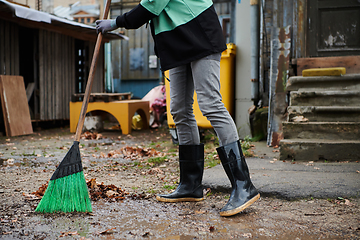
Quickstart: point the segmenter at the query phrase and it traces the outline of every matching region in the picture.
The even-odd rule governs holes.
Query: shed
[[[69,102],[73,93],[84,93],[92,57],[97,36],[95,27],[61,18],[50,14],[0,0],[0,75],[23,75],[25,86],[29,92],[28,101],[32,121],[69,120]],[[104,92],[104,47],[100,51],[92,92]],[[125,36],[115,33],[109,33],[104,36],[103,41],[118,40],[126,38]]]

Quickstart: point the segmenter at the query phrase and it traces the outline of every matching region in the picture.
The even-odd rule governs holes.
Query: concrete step
[[[358,122],[360,118],[360,106],[289,106],[287,112],[288,110],[288,122],[293,122],[295,117],[303,116],[303,117],[307,118],[309,122]]]
[[[360,161],[360,140],[337,140],[315,139],[284,139],[280,141],[280,160],[310,161]]]
[[[283,134],[285,139],[323,139],[336,140],[340,139],[345,140],[360,140],[360,122],[283,122],[282,125]]]
[[[290,105],[293,106],[360,106],[360,90],[343,90],[321,91],[320,90],[314,91],[305,91],[291,91],[290,96]]]
[[[343,89],[352,90],[350,89],[356,90],[354,89],[360,90],[360,74],[347,74],[342,76],[316,76],[310,77],[294,76],[289,78],[287,82],[286,89],[288,91],[297,91],[301,89],[325,89],[332,90],[330,89],[336,90]]]

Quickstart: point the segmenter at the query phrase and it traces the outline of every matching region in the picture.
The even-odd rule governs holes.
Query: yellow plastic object
[[[338,76],[345,75],[346,73],[346,69],[343,67],[336,67],[332,68],[318,68],[306,69],[302,71],[302,76],[306,77],[307,76]]]
[[[235,71],[234,67],[236,51],[236,44],[229,43],[226,50],[222,54],[220,64],[220,83],[221,85],[220,92],[222,96],[222,101],[229,112],[232,116],[234,113],[234,97],[235,75]],[[196,92],[194,95],[194,100],[193,109],[196,121],[199,128],[212,128],[211,124],[202,114],[199,107]],[[170,128],[176,128],[172,117],[170,113],[170,88],[169,81],[165,79],[167,110],[167,118],[168,124]],[[165,72],[166,77],[170,77],[168,71]]]
[[[101,102],[88,102],[87,113],[93,111],[98,110],[107,112],[114,116],[117,120],[120,125],[123,134],[130,134],[132,129],[132,119],[136,111],[140,115],[143,122],[142,128],[149,128],[149,116],[150,118],[149,109],[149,101],[137,100],[121,100],[123,101]],[[79,117],[82,105],[82,102],[70,102],[70,132],[75,132]]]
[[[134,115],[132,118],[132,129],[137,130],[139,130],[143,128],[143,123],[142,119],[140,115]]]

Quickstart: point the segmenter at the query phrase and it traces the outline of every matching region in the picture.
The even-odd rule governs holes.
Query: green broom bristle
[[[66,212],[92,212],[91,202],[90,201],[88,189],[84,175],[82,171],[74,174],[53,180],[50,180],[47,188],[43,197],[37,207],[35,211],[43,213]]]
[[[73,145],[68,152],[55,171],[50,180],[44,195],[37,207],[35,211],[44,213],[65,212],[92,212],[88,189],[83,172],[78,141],[74,141]]]

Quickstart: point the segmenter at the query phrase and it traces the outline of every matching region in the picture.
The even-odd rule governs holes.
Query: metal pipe
[[[236,34],[235,33],[236,29],[235,28],[237,19],[236,18],[236,0],[232,0],[230,4],[231,4],[230,11],[230,20],[231,18],[230,25],[230,37],[229,42],[231,43],[235,43],[236,40],[235,37]]]
[[[251,100],[256,101],[258,100],[259,96],[259,55],[260,35],[260,31],[259,26],[260,28],[259,5],[259,0],[250,0],[250,4],[251,30],[251,43],[252,41],[251,48]]]

